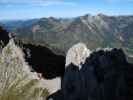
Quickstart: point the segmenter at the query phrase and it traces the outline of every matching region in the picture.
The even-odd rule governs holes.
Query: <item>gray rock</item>
[[[63,92],[64,96],[64,100],[127,100],[128,94],[128,87],[129,89],[127,82],[127,68],[129,67],[129,63],[127,62],[126,57],[124,53],[121,49],[112,49],[108,50],[107,49],[103,50],[100,50],[92,52],[86,59],[85,62],[80,64],[82,66],[80,70],[78,64],[76,66],[73,62],[66,67],[62,87]]]

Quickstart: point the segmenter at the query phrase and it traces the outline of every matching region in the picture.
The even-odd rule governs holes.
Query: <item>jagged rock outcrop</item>
[[[87,49],[86,45],[82,43],[78,43],[78,44],[73,46],[73,47],[68,50],[66,57],[66,61],[65,65],[66,67],[70,64],[72,63],[80,67],[81,64],[85,62],[86,58],[88,57],[91,52],[91,51]]]
[[[86,58],[84,63],[82,63],[82,61],[83,59],[80,59],[80,63],[81,62],[79,65],[79,60],[76,65],[74,61],[74,64],[72,59],[71,64],[69,60],[69,65],[67,64],[62,84],[62,91],[64,92],[58,92],[50,96],[49,96],[48,100],[50,100],[50,98],[53,98],[53,100],[132,100],[133,98],[132,89],[133,85],[132,83],[133,79],[132,75],[133,77],[132,71],[133,73],[133,64],[129,64],[127,61],[126,56],[123,51],[122,49],[118,49],[114,48],[115,49],[105,49],[103,50],[101,49],[94,51],[91,53],[88,52],[89,56],[84,58]],[[84,51],[75,52],[74,48],[73,50],[72,48],[76,47],[76,45],[72,47],[68,53],[68,55],[79,55],[82,57],[84,53],[83,54]],[[80,46],[80,47],[86,51],[88,51],[86,47],[84,45]],[[58,98],[54,96],[58,96],[61,98],[55,99]],[[69,53],[70,51],[72,53],[70,54]],[[66,56],[69,57],[71,56]],[[70,58],[65,58],[68,59]],[[59,96],[62,95],[64,96]]]

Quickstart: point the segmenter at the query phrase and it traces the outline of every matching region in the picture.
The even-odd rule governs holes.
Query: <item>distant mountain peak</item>
[[[108,16],[102,13],[99,13],[95,16],[105,17]]]

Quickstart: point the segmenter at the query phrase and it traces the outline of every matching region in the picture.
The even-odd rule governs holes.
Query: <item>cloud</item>
[[[19,5],[25,5],[38,6],[46,6],[59,5],[64,5],[73,6],[77,4],[73,2],[67,2],[63,0],[0,0],[0,5],[10,6]]]

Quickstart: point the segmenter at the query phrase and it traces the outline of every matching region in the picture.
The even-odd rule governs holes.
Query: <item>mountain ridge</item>
[[[101,47],[114,47],[123,48],[128,52],[133,53],[132,49],[133,43],[132,44],[133,40],[133,16],[131,15],[127,16],[108,16],[103,14],[91,15],[88,14],[81,16],[70,19],[61,19],[52,17],[46,18],[42,18],[38,19],[34,22],[35,21],[28,21],[23,24],[23,26],[27,25],[25,26],[27,27],[20,27],[18,28],[14,26],[10,31],[16,33],[16,35],[20,38],[29,40],[32,42],[38,43],[41,44],[46,43],[50,45],[55,48],[57,48],[63,52],[65,52],[66,53],[69,48],[74,44],[79,42],[83,42],[84,43],[91,49],[95,49]]]

